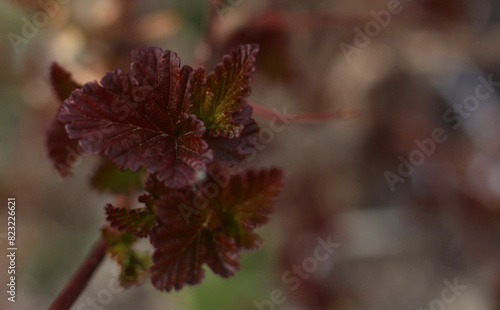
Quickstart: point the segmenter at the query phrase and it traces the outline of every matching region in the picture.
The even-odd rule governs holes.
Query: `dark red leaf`
[[[229,185],[222,189],[221,194],[214,199],[218,202],[212,204],[215,211],[221,218],[222,228],[227,236],[234,238],[238,247],[250,249],[256,248],[260,245],[261,241],[260,237],[252,231],[268,222],[268,217],[274,210],[273,201],[279,194],[283,185],[283,173],[281,169],[273,168],[272,169],[248,170],[235,176],[230,180]]]
[[[200,283],[204,276],[204,270],[201,268],[204,261],[200,255],[203,244],[203,232],[205,229],[203,225],[204,218],[199,218],[190,222],[190,225],[184,222],[178,209],[181,204],[190,203],[191,195],[184,195],[180,192],[172,192],[171,194],[164,196],[157,203],[157,210],[158,216],[157,220],[159,224],[153,231],[150,237],[151,243],[156,249],[153,255],[153,267],[151,268],[152,282],[155,287],[161,290],[171,291],[174,288],[178,290],[182,288],[185,283],[193,285]]]
[[[209,233],[207,232],[203,240],[206,245],[203,255],[205,258],[207,265],[211,268],[214,273],[226,278],[231,276],[241,268],[239,261],[241,254],[233,239],[229,238],[221,233]]]
[[[56,62],[53,62],[50,69],[50,75],[51,83],[56,93],[60,99],[62,101],[66,100],[70,95],[72,91],[76,89],[82,87],[72,79],[72,75]]]
[[[158,48],[142,48],[132,51],[132,71],[127,73],[117,69],[103,77],[100,85],[96,82],[87,83],[80,89],[72,93],[70,99],[66,100],[58,118],[65,123],[71,138],[79,139],[82,146],[87,152],[106,155],[121,168],[136,171],[144,164],[151,173],[156,173],[157,178],[171,188],[181,188],[194,182],[198,171],[204,171],[206,164],[212,160],[212,152],[203,138],[205,126],[196,116],[185,113],[189,106],[186,93],[186,85],[192,69],[187,66],[180,68],[180,60],[174,52],[162,50]]]
[[[47,132],[47,143],[49,158],[52,160],[54,167],[59,174],[63,177],[71,175],[72,169],[81,159],[81,155],[78,148],[78,141],[69,138],[65,129],[65,125],[56,118],[52,122]],[[81,86],[72,80],[71,74],[64,69],[58,64],[54,62],[50,69],[51,82],[54,89],[59,98],[63,101],[69,97],[71,92]]]
[[[241,249],[254,249],[260,245],[260,237],[252,232],[256,228],[267,222],[269,214],[273,211],[272,200],[278,195],[282,185],[283,173],[278,169],[266,169],[258,171],[249,170],[232,177],[227,185],[221,189],[216,197],[210,199],[205,197],[207,204],[196,203],[203,199],[202,192],[195,192],[189,189],[174,191],[161,197],[157,202],[157,225],[153,230],[150,237],[152,245],[156,248],[153,258],[154,265],[151,269],[153,285],[161,290],[181,289],[184,284],[196,284],[201,282],[204,274],[202,266],[205,262],[215,273],[225,277],[229,277],[240,268],[239,259]],[[189,210],[190,217],[186,218],[183,210]]]
[[[200,226],[181,226],[174,228],[165,226],[156,228],[151,237],[151,243],[156,249],[153,255],[153,266],[150,271],[153,285],[160,290],[170,291],[174,288],[178,290],[182,288],[185,283],[192,285],[200,283],[204,276],[204,271],[201,267],[204,260],[200,257],[201,247],[203,246],[202,239],[203,231],[207,230]]]
[[[47,144],[49,157],[52,161],[54,167],[59,174],[63,177],[71,175],[73,167],[81,160],[81,156],[78,145],[78,140],[70,139],[65,129],[65,125],[57,119],[54,119],[47,131]]]

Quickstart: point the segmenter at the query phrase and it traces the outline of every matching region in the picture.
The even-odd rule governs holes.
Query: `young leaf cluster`
[[[131,209],[107,204],[105,210],[110,227],[102,231],[109,245],[110,253],[122,266],[122,285],[127,286],[141,281],[148,266],[153,285],[160,290],[180,289],[186,284],[199,284],[203,278],[205,264],[215,273],[223,277],[231,277],[240,267],[239,259],[242,250],[255,250],[263,240],[253,231],[267,222],[273,210],[273,202],[282,188],[283,172],[279,169],[226,169],[228,162],[238,165],[245,157],[242,148],[252,148],[259,129],[252,116],[252,107],[245,101],[251,92],[250,88],[258,47],[254,45],[242,45],[230,51],[214,69],[207,73],[203,67],[196,69],[182,64],[175,52],[154,47],[137,49],[132,52],[131,70],[127,72],[117,69],[106,74],[100,81],[89,82],[81,86],[73,81],[68,73],[57,64],[52,65],[51,75],[54,88],[63,103],[58,114],[48,132],[48,150],[56,170],[63,176],[69,175],[75,162],[70,155],[79,151],[99,155],[102,159],[91,181],[98,191],[124,195],[139,193],[138,200],[144,206]],[[155,249],[150,261],[132,248],[137,238],[148,238]]]

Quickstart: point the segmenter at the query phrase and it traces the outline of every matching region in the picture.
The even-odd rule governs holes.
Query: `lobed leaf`
[[[163,197],[158,203],[158,225],[151,234],[151,243],[156,249],[153,255],[153,265],[151,269],[151,277],[153,285],[160,290],[170,291],[175,288],[179,290],[186,284],[194,285],[200,283],[204,276],[202,265],[206,262],[215,272],[226,277],[233,274],[239,267],[238,257],[239,253],[233,242],[220,236],[204,225],[208,214],[200,211],[200,216],[186,224],[178,209],[181,204],[190,204],[195,194],[191,191],[175,192]]]
[[[230,51],[229,55],[224,56],[222,62],[215,67],[214,70],[206,75],[205,69],[202,67],[194,71],[190,79],[188,89],[190,94],[189,98],[192,105],[190,111],[198,116],[205,124],[208,136],[219,137],[234,138],[240,136],[244,126],[240,123],[232,119],[232,113],[241,111],[245,103],[244,99],[250,95],[251,91],[250,84],[252,80],[252,75],[255,70],[255,64],[256,56],[259,50],[258,45],[242,45],[237,48]]]
[[[189,107],[186,90],[188,78],[193,70],[187,66],[180,67],[180,61],[176,53],[155,48],[140,48],[132,51],[132,61],[131,72],[127,73],[117,69],[105,76],[100,83],[90,82],[72,93],[70,99],[66,100],[58,118],[66,124],[66,128],[71,138],[80,140],[80,145],[88,152],[95,154],[104,154],[122,169],[136,171],[145,165],[150,172],[156,174],[157,178],[171,188],[180,188],[192,184],[199,170],[204,171],[207,163],[212,160],[212,152],[203,138],[205,126],[196,116],[185,113]]]
[[[72,91],[76,89],[81,87],[81,85],[77,83],[72,79],[72,75],[56,62],[53,62],[50,68],[50,80],[53,88],[60,100],[63,101],[67,99],[70,95]]]
[[[204,249],[205,251],[203,254],[206,264],[211,268],[214,273],[226,278],[231,276],[242,267],[238,261],[241,256],[241,252],[237,247],[234,241],[221,233],[215,233],[206,233],[203,241],[206,245]]]
[[[195,70],[188,66],[182,66],[176,53],[155,48],[140,48],[132,51],[132,63],[130,73],[117,69],[105,75],[100,82],[90,82],[78,89],[67,72],[54,63],[51,75],[56,93],[65,100],[49,138],[49,148],[65,148],[71,141],[87,152],[107,157],[94,174],[92,184],[100,191],[126,193],[143,188],[146,192],[137,199],[146,206],[138,209],[117,208],[108,203],[105,208],[110,227],[102,230],[111,254],[122,267],[120,281],[125,287],[144,279],[149,264],[153,286],[161,290],[181,289],[185,284],[193,285],[201,282],[204,276],[204,263],[221,277],[231,277],[240,267],[239,259],[243,249],[256,249],[263,240],[253,231],[268,221],[268,217],[274,210],[272,204],[282,187],[283,173],[278,169],[247,170],[240,173],[224,171],[223,163],[239,162],[253,151],[259,129],[252,115],[252,108],[244,99],[250,95],[250,85],[258,51],[258,45],[243,45],[233,50],[207,76],[203,68]],[[133,247],[138,237],[147,237],[155,248],[151,263],[144,254],[136,252]],[[216,193],[205,191],[205,186],[215,186]],[[58,156],[68,156],[59,151]]]
[[[173,229],[172,227],[160,227],[155,230],[151,237],[151,243],[156,249],[153,255],[153,261],[154,265],[150,268],[152,282],[156,289],[170,291],[174,288],[179,290],[183,287],[185,283],[192,285],[200,283],[204,276],[204,271],[201,267],[203,263],[200,253],[203,245],[202,236],[206,229],[199,227],[184,226]]]
[[[48,154],[53,163],[54,167],[59,174],[63,177],[71,175],[73,166],[82,158],[78,151],[78,141],[76,140],[70,139],[65,129],[65,125],[56,118],[52,121],[47,133],[47,138],[46,142],[48,149]],[[81,86],[71,78],[71,74],[54,61],[50,69],[50,75],[52,87],[62,102],[70,96],[71,92]]]
[[[273,201],[279,194],[283,185],[283,171],[277,168],[272,169],[248,170],[235,176],[230,180],[229,185],[222,189],[221,194],[217,197],[212,205],[215,211],[221,218],[220,223],[223,230],[227,236],[234,238],[238,247],[249,249],[255,249],[260,245],[261,241],[260,237],[252,231],[268,222],[268,217],[274,210]]]
[[[252,231],[268,221],[269,214],[273,211],[272,200],[278,195],[282,185],[283,173],[278,169],[264,169],[259,171],[248,170],[231,178],[227,186],[221,189],[218,196],[207,200],[207,204],[201,206],[196,204],[197,199],[201,198],[200,193],[192,190],[178,190],[162,196],[157,202],[157,225],[153,230],[150,236],[151,243],[156,249],[153,255],[152,282],[155,287],[161,290],[181,289],[184,284],[194,285],[200,283],[204,275],[203,264],[206,263],[215,273],[225,277],[233,275],[240,267],[239,260],[241,249],[254,249],[260,245],[260,237]],[[193,211],[196,216],[192,216],[187,221],[182,212],[183,207]]]

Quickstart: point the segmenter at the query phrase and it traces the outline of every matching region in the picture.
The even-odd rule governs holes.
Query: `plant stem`
[[[361,115],[362,110],[358,108],[351,109],[347,109],[330,112],[312,113],[287,113],[282,116],[288,121],[293,122],[310,123],[337,120],[347,119]],[[258,115],[268,119],[276,118],[276,112],[268,108],[262,106],[254,102],[248,102],[253,108],[254,115]]]
[[[50,310],[65,310],[69,309],[87,285],[94,272],[106,255],[107,244],[103,238],[101,237],[83,263],[67,284],[49,309]]]

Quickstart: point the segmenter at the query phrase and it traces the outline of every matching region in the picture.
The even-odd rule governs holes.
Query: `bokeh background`
[[[4,289],[0,296],[0,309],[47,309],[97,239],[104,219],[103,206],[115,198],[95,192],[88,183],[97,159],[85,155],[72,176],[62,181],[52,168],[45,146],[45,133],[60,104],[49,84],[48,69],[54,60],[69,70],[78,83],[96,80],[115,67],[129,69],[131,49],[143,46],[155,46],[176,51],[185,64],[213,66],[227,50],[240,43],[259,43],[261,47],[251,100],[263,107],[289,113],[312,113],[288,124],[283,131],[276,132],[249,166],[280,166],[287,171],[286,187],[270,223],[260,231],[265,241],[261,250],[243,255],[242,270],[230,279],[221,279],[208,271],[203,284],[171,293],[158,292],[148,283],[106,296],[115,278],[115,264],[107,258],[72,309],[92,309],[87,298],[96,299],[97,309],[258,309],[253,301],[269,300],[272,290],[282,289],[286,300],[274,309],[350,310],[355,309],[453,309],[500,310],[500,99],[495,81],[500,81],[500,2],[491,0],[419,0],[399,2],[400,13],[391,15],[391,21],[366,41],[357,38],[357,28],[366,34],[365,27],[377,21],[370,11],[379,12],[400,1],[369,0],[186,0],[182,1],[124,0],[4,0],[0,2],[0,192],[0,247],[6,247],[7,197],[17,198],[17,303],[9,303]],[[340,247],[293,291],[282,279],[283,273],[312,256],[319,237],[339,243]],[[398,176],[398,166],[419,148],[415,142],[430,139],[434,130],[442,129],[448,137],[392,188],[386,180],[388,171]],[[8,33],[22,35],[23,25],[46,8],[49,2],[58,4],[46,23],[19,45],[11,44]],[[449,280],[465,286],[452,301],[446,304],[442,296]],[[473,104],[482,77],[493,82],[487,98]],[[329,120],[325,113],[353,109],[361,111],[356,117]],[[0,283],[7,283],[7,258],[1,255]],[[271,127],[269,117],[255,116],[262,129]],[[349,58],[341,49],[350,44]],[[464,101],[473,105],[463,112]]]

